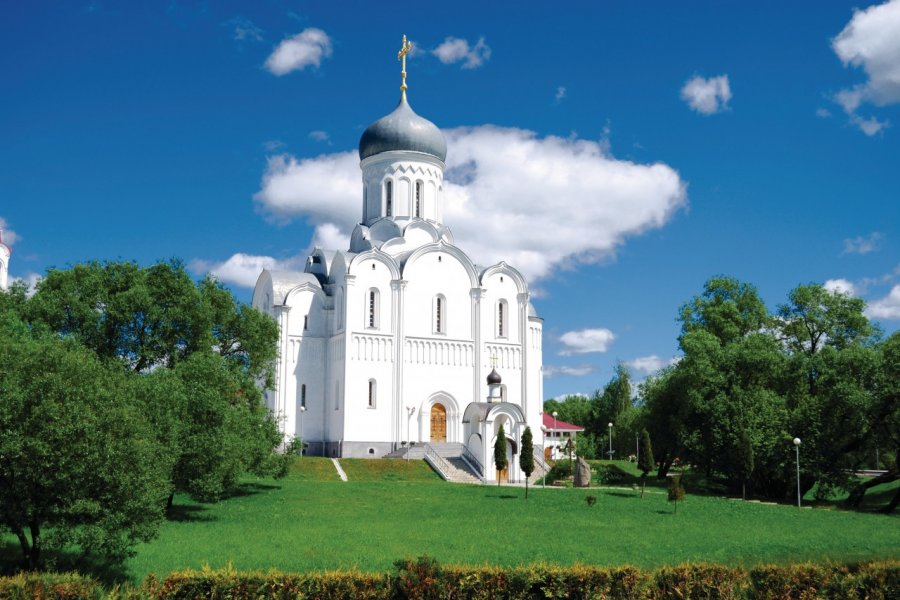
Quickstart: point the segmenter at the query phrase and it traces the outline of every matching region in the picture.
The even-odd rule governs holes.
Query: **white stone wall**
[[[4,291],[8,289],[8,267],[11,254],[9,248],[2,243],[0,243],[0,290]]]

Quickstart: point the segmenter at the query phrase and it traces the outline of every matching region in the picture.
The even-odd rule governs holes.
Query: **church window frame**
[[[301,384],[300,403],[300,409],[306,409],[307,389],[306,384]]]
[[[385,182],[385,214],[389,217],[393,215],[393,183],[390,179]]]
[[[497,304],[496,317],[496,333],[498,338],[508,338],[508,302],[504,299],[500,299]]]
[[[366,328],[375,330],[379,329],[380,299],[380,291],[376,288],[369,288],[366,298],[367,303],[366,314]]]
[[[438,294],[434,297],[433,304],[432,323],[433,329],[433,333],[444,335],[446,334],[447,310],[447,304],[446,297],[442,294]]]
[[[422,217],[422,195],[423,183],[421,180],[417,180],[414,185],[414,215],[417,219]]]
[[[368,409],[376,409],[377,405],[377,382],[374,378],[368,379]]]

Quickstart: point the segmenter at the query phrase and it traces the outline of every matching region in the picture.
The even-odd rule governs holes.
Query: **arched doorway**
[[[430,442],[446,442],[447,430],[447,412],[444,404],[436,403],[431,407],[430,422]]]

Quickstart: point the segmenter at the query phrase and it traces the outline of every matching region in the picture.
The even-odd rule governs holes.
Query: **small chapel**
[[[302,271],[263,270],[253,292],[253,306],[277,319],[280,331],[276,386],[265,394],[269,408],[278,416],[286,441],[300,437],[307,453],[335,457],[381,457],[424,444],[457,444],[484,481],[522,481],[517,460],[523,431],[530,426],[538,455],[543,444],[542,321],[531,304],[528,285],[519,271],[504,262],[488,266],[477,265],[456,242],[444,219],[444,174],[447,144],[438,126],[413,112],[407,96],[406,55],[411,46],[405,39],[397,58],[402,61],[400,101],[392,112],[370,124],[360,138],[361,214],[347,249],[313,249]],[[495,473],[493,450],[501,426],[507,438],[508,470]]]

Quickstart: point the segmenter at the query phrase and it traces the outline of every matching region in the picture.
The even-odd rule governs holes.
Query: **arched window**
[[[370,288],[367,295],[366,327],[372,329],[377,329],[379,325],[378,323],[379,311],[379,291],[375,288]]]
[[[392,204],[393,200],[392,195],[392,181],[385,181],[385,202],[386,216],[392,216]]]
[[[374,379],[370,379],[368,383],[368,408],[372,409],[376,408],[377,394],[377,384]]]
[[[301,408],[306,408],[306,384],[302,384],[301,387],[300,404]]]
[[[304,315],[304,324],[303,328],[305,332],[306,331],[309,329],[309,315]]]
[[[497,305],[497,312],[496,317],[497,321],[497,337],[503,338],[507,336],[508,305],[506,300],[500,300]]]
[[[414,217],[421,217],[422,184],[422,181],[416,181],[415,186],[415,206]]]
[[[500,389],[500,398],[501,402],[507,402],[507,388],[505,384],[501,384]]]
[[[433,333],[446,333],[446,313],[447,309],[446,304],[446,298],[442,295],[438,295],[434,297],[433,306]]]

